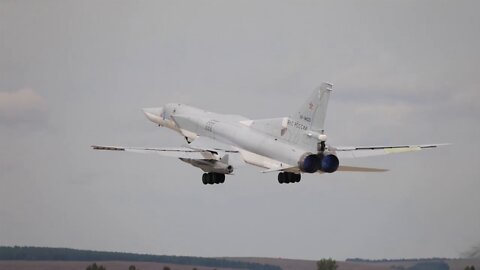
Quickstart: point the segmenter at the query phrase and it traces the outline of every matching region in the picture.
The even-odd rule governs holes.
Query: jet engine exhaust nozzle
[[[321,163],[320,169],[322,172],[331,173],[335,172],[338,169],[339,165],[339,160],[335,155],[329,154],[322,158]]]
[[[310,173],[314,173],[320,171],[327,173],[333,173],[338,169],[339,165],[339,159],[335,155],[329,154],[324,156],[320,154],[305,153],[300,159],[298,163],[299,169],[303,172]]]
[[[313,173],[314,173],[320,169],[321,161],[319,156],[315,154],[309,153],[305,153],[300,159],[298,163],[299,167],[302,172]]]

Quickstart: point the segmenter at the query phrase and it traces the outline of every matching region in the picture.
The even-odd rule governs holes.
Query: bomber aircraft
[[[332,173],[337,171],[354,172],[382,172],[388,170],[375,168],[347,166],[340,163],[340,159],[354,158],[407,152],[435,148],[444,144],[386,146],[358,146],[348,147],[334,146],[326,144],[327,138],[324,129],[324,125],[329,97],[332,90],[332,84],[324,83],[317,88],[300,108],[291,116],[278,118],[254,120],[238,115],[227,115],[210,112],[183,104],[171,103],[155,108],[144,108],[143,111],[147,118],[159,126],[166,127],[177,132],[186,139],[187,144],[181,147],[164,147],[160,148],[140,147],[103,146],[93,145],[92,149],[144,153],[155,153],[165,156],[174,157],[203,170],[202,182],[206,185],[224,183],[226,175],[232,175],[234,170],[245,163],[264,168],[263,172],[278,172],[278,183],[283,184],[300,182],[302,173]]]

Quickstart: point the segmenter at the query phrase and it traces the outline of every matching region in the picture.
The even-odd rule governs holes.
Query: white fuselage
[[[240,116],[230,115],[225,115],[209,112],[183,104],[168,104],[164,106],[159,118],[153,117],[148,118],[162,126],[164,126],[179,132],[189,140],[194,140],[199,136],[207,137],[232,146],[238,149],[246,162],[255,165],[268,168],[274,165],[282,167],[295,166],[304,154],[313,150],[311,149],[305,149],[300,146],[292,144],[280,138],[266,134],[242,123],[248,119]]]

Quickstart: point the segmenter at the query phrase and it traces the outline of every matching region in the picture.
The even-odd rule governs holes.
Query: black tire
[[[286,173],[287,175],[287,183],[294,183],[295,181],[295,177],[293,173]]]
[[[207,185],[208,183],[208,176],[205,172],[202,176],[202,181],[204,185]]]
[[[225,174],[219,174],[219,183],[224,183],[225,181]]]
[[[281,184],[285,183],[286,177],[285,178],[285,173],[281,172],[278,174],[278,182]]]
[[[214,173],[209,173],[207,174],[208,176],[208,184],[212,184],[211,185],[215,184],[215,182],[216,178]]]

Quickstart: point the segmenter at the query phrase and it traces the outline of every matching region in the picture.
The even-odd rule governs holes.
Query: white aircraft
[[[224,115],[206,111],[183,104],[169,103],[162,107],[142,109],[147,118],[156,124],[174,130],[186,138],[187,144],[181,147],[167,148],[158,148],[103,146],[93,145],[92,149],[146,153],[155,153],[166,156],[175,157],[204,171],[202,179],[203,184],[217,184],[225,182],[225,175],[230,175],[237,167],[246,163],[264,168],[264,172],[278,172],[278,183],[295,183],[300,181],[302,173],[332,173],[336,171],[357,172],[382,172],[387,170],[381,169],[340,165],[339,159],[355,158],[406,152],[435,148],[443,144],[388,146],[337,147],[326,144],[327,137],[324,131],[324,125],[329,97],[332,90],[332,85],[324,82],[319,88],[315,89],[303,106],[293,116],[278,118],[253,120],[237,115]]]

